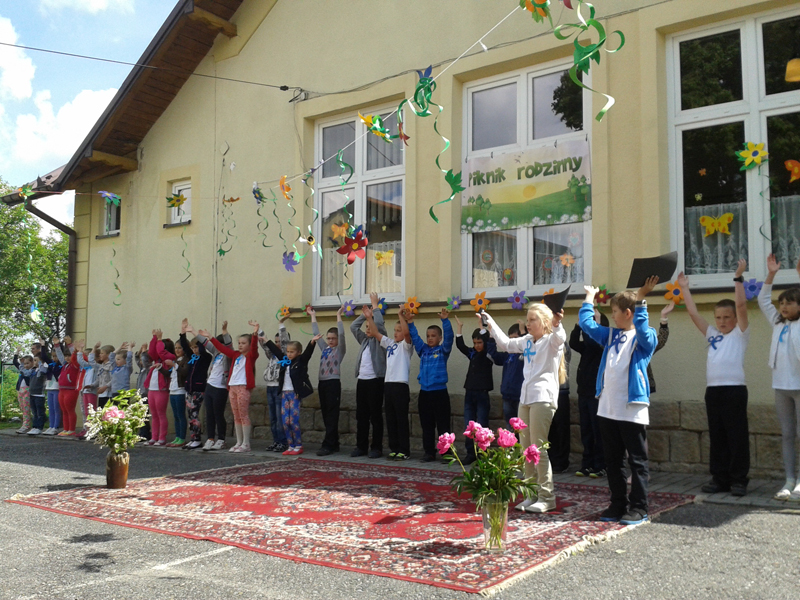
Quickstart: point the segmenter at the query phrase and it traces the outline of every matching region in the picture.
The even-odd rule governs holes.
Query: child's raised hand
[[[370,307],[366,305],[365,304],[362,308],[362,314],[365,318],[370,319],[374,318],[373,317],[373,309]]]
[[[86,340],[82,339],[76,342],[74,346],[78,351],[82,351],[85,346],[85,341]]]
[[[457,325],[457,332],[462,334],[463,324],[457,316],[458,315],[454,315],[455,320]]]
[[[680,287],[684,290],[688,289],[689,285],[689,281],[688,278],[682,270],[677,276],[676,281]]]
[[[322,335],[324,334],[320,333],[312,337],[312,338],[311,342],[315,343],[324,336]]]
[[[777,260],[774,254],[770,254],[767,259],[767,264],[768,272],[773,274],[779,272],[781,263],[777,261]]]
[[[337,320],[342,320],[342,318],[344,311],[344,307],[342,304],[337,311]]]
[[[60,344],[60,340],[57,335],[52,338],[52,343],[54,346]]]
[[[669,314],[675,309],[676,305],[674,301],[672,301],[662,309],[661,314],[661,320],[666,320]]]
[[[747,269],[747,261],[744,259],[739,259],[737,269],[735,273],[735,277],[741,277]]]
[[[224,321],[223,321],[221,329],[223,335],[227,335],[228,331],[227,332],[228,321],[226,320]]]
[[[148,345],[146,344],[142,344],[142,345],[140,348],[140,353],[142,352],[146,352],[148,349]]]
[[[97,341],[94,346],[95,351],[99,349],[102,346],[101,341]]]
[[[208,339],[210,339],[210,335],[208,331],[204,329],[200,329],[197,333],[202,336]]]
[[[72,338],[68,335],[67,334],[64,338],[64,342],[67,346],[68,345],[72,344]]]
[[[599,288],[591,285],[585,285],[584,288],[586,292],[585,302],[592,304],[594,303],[595,297],[599,292]]]
[[[557,327],[560,325],[562,318],[563,320],[564,315],[563,308],[562,310],[558,312],[553,314],[552,323],[553,327]]]
[[[658,284],[659,278],[658,276],[651,276],[646,280],[644,285],[637,291],[637,301],[642,301],[656,286]]]
[[[135,341],[130,341],[128,347],[131,351],[132,350],[135,348]]]
[[[444,308],[440,311],[439,315],[440,319],[445,320],[449,318],[449,311],[445,308]]]
[[[188,318],[183,318],[181,324],[181,333],[185,333],[187,332],[188,324]]]
[[[162,330],[156,328],[155,333],[157,340],[161,341],[163,336],[163,334]]]
[[[256,321],[248,321],[248,324],[253,327],[254,333],[255,334],[257,334],[260,329],[260,324]]]
[[[316,317],[316,312],[313,307],[309,306],[308,306],[306,310],[307,315],[312,318]],[[337,313],[338,315],[338,310]]]
[[[377,309],[379,302],[379,297],[377,293],[376,292],[372,292],[371,294],[370,292],[370,299],[373,309]]]

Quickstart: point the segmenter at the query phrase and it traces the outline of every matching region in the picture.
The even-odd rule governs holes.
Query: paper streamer
[[[233,211],[228,200],[227,200],[224,195],[222,200],[223,206],[222,214],[223,216],[223,222],[221,227],[221,231],[225,238],[220,244],[220,246],[217,252],[222,258],[233,249],[233,242],[232,237],[235,241],[239,236],[234,236],[232,232],[236,227],[236,223],[233,217]],[[230,246],[226,249],[225,247],[226,243]]]
[[[186,225],[184,225],[182,229],[181,236],[182,241],[184,246],[182,252],[182,258],[186,261],[186,265],[184,269],[187,273],[187,275],[181,283],[185,283],[192,275],[190,268],[191,264],[189,260],[186,256],[186,251],[188,248],[188,244],[185,239]],[[182,223],[184,213],[183,209],[179,205],[178,209],[179,219]]]
[[[595,118],[599,123],[608,111],[615,103],[615,99],[611,96],[588,87],[578,79],[578,72],[589,73],[592,59],[599,65],[602,50],[610,54],[620,51],[625,43],[625,36],[620,30],[614,30],[610,35],[618,35],[620,43],[616,49],[610,50],[604,47],[608,41],[608,37],[602,24],[595,19],[595,7],[590,3],[577,0],[577,7],[575,11],[581,23],[576,23],[560,25],[554,28],[554,34],[557,39],[565,41],[575,35],[573,42],[574,46],[573,66],[569,71],[570,78],[576,85],[593,93],[604,96],[608,101]],[[598,37],[597,44],[588,43],[584,45],[580,41],[581,36],[592,28]],[[588,6],[590,13],[589,20],[585,19],[581,11],[583,5]]]
[[[351,223],[352,215],[349,213],[348,206],[350,199],[346,192],[346,187],[354,173],[354,168],[343,160],[343,150],[339,150],[336,156],[336,161],[341,170],[340,177],[340,183],[345,200],[343,204],[343,209],[345,216],[345,223],[349,234],[354,230]],[[349,264],[345,263],[344,276],[349,285],[342,291],[347,291],[353,288],[353,283],[349,275]],[[345,172],[349,170],[349,174],[345,177]]]
[[[273,247],[266,243],[267,239],[267,230],[269,226],[268,218],[264,215],[261,212],[264,206],[265,200],[266,200],[260,188],[254,183],[253,189],[253,193],[257,206],[257,214],[260,218],[262,220],[258,222],[257,227],[259,233],[262,237],[262,247],[268,248]]]
[[[114,289],[117,291],[117,297],[112,301],[113,305],[118,307],[121,306],[121,297],[122,293],[118,283],[120,277],[120,273],[114,264],[113,260],[116,256],[116,252],[114,242],[112,242],[112,257],[110,261],[110,265],[115,272],[115,280],[113,284]]]
[[[31,304],[30,315],[32,320],[37,323],[41,320],[41,314],[38,308],[38,302],[36,298],[38,287],[33,279],[31,267],[32,263],[31,241],[30,230],[27,226],[27,210],[23,212],[23,227],[25,228],[27,235],[26,252],[28,256],[28,261],[26,269],[28,276],[31,289]],[[22,196],[26,201],[28,196],[27,196]],[[25,186],[30,190],[29,186]],[[19,195],[23,195],[21,191]]]
[[[308,253],[308,249],[305,254],[300,254],[297,248],[296,242],[302,238],[302,231],[299,226],[292,223],[292,218],[296,216],[297,212],[291,202],[293,198],[288,192],[292,189],[285,182],[286,176],[281,177],[281,190],[284,196],[287,200],[287,205],[292,211],[292,215],[287,218],[287,221],[290,227],[294,227],[297,231],[297,237],[293,243],[294,259],[299,263]]]

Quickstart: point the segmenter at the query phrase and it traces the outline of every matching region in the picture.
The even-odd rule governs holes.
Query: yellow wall
[[[118,238],[95,240],[101,229],[102,200],[95,196],[76,196],[76,227],[79,233],[77,336],[118,344],[125,339],[145,342],[154,326],[176,336],[181,318],[187,315],[195,326],[213,328],[227,317],[232,334],[248,331],[247,319],[259,319],[268,331],[276,327],[275,312],[281,305],[302,306],[311,299],[311,262],[303,261],[294,276],[283,269],[276,222],[270,217],[270,249],[261,246],[251,189],[253,181],[276,181],[281,175],[300,173],[314,164],[314,123],[318,118],[362,110],[412,94],[417,76],[412,72],[352,93],[327,95],[289,104],[290,92],[219,80],[192,77],[141,144],[140,171],[96,182],[90,190],[108,189],[122,196],[122,231]],[[742,0],[599,0],[601,17],[619,14],[603,23],[608,30],[622,29],[628,38],[625,49],[592,67],[593,86],[613,94],[618,102],[602,123],[592,123],[593,224],[593,281],[617,290],[624,285],[633,256],[648,256],[670,251],[665,52],[665,35],[721,20],[793,4],[788,0],[758,2]],[[318,93],[351,89],[393,74],[451,60],[502,18],[518,3],[409,0],[404,2],[361,0],[342,2],[247,0],[233,19],[242,34],[230,41],[222,35],[197,72],[230,78],[298,86]],[[439,226],[428,217],[428,207],[450,191],[432,161],[441,144],[429,119],[407,119],[411,144],[406,153],[406,295],[417,295],[425,305],[420,321],[425,325],[448,296],[461,289],[461,243],[458,202],[439,207]],[[570,56],[570,44],[559,42],[526,14],[517,13],[484,40],[487,46],[526,40],[464,58],[437,80],[436,99],[446,107],[439,127],[454,142],[443,167],[462,165],[462,86],[469,81]],[[704,388],[706,343],[680,308],[670,320],[672,332],[669,344],[654,360],[660,400],[700,400]],[[770,331],[751,303],[753,329],[746,370],[753,402],[772,401],[766,360]],[[184,283],[181,228],[163,229],[170,180],[192,178],[192,223],[185,230],[192,277]],[[233,250],[222,259],[216,254],[215,223],[219,192],[242,198],[233,206],[237,237]],[[454,354],[450,367],[451,391],[459,390],[464,379],[466,360]],[[116,307],[111,249],[115,249],[123,305]],[[499,301],[492,311],[506,324],[520,316]],[[709,306],[723,295],[703,294],[696,297],[710,321]],[[296,322],[289,327],[295,339],[308,340],[299,327],[309,330],[307,323]],[[565,322],[568,329],[575,323],[579,302],[572,301]],[[345,387],[352,387],[352,356],[344,361]],[[651,301],[652,324],[664,302],[659,295]],[[305,189],[296,181],[296,206]],[[599,110],[602,100],[593,95],[593,112]],[[304,207],[303,229],[313,215]],[[222,167],[221,146],[229,147]],[[218,291],[214,285],[214,268],[218,273]]]

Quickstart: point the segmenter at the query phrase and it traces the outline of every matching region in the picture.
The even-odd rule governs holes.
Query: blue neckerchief
[[[116,373],[123,369],[125,367],[123,366],[116,366],[112,369],[112,373]]]
[[[191,359],[189,360],[187,364],[190,365],[192,365],[198,361],[199,357],[199,355],[193,354]]]
[[[285,357],[278,361],[278,364],[283,367],[287,367],[291,364],[291,360],[287,358],[289,357],[283,356]]]
[[[609,345],[613,346],[616,353],[619,354],[620,350],[619,351],[619,346],[627,342],[628,338],[624,331],[617,330],[612,338],[611,344]]]
[[[779,343],[780,343],[784,342],[784,338],[785,334],[789,331],[789,325],[784,325],[780,333],[779,339]]]
[[[394,352],[398,348],[398,344],[394,343],[393,345],[388,347],[387,352],[387,358],[393,356]]]
[[[724,340],[724,336],[720,334],[721,335],[713,336],[709,337],[707,341],[708,341],[712,349],[715,350],[717,349],[717,344]]]
[[[322,359],[325,359],[333,353],[333,350],[330,346],[326,346],[324,350],[322,352]]]
[[[527,341],[526,347],[523,353],[524,357],[526,358],[528,362],[531,362],[536,354],[536,352],[533,348],[533,341],[529,338]]]
[[[240,353],[240,356],[236,358],[235,362],[236,363],[234,364],[238,366],[240,363],[241,358],[242,360],[242,355]]]

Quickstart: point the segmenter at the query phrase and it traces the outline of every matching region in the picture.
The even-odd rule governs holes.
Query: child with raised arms
[[[151,438],[147,445],[165,447],[168,430],[167,409],[169,402],[169,394],[170,374],[167,366],[167,362],[174,362],[176,358],[174,344],[170,339],[163,339],[163,332],[159,329],[155,329],[149,346],[148,353],[153,361],[151,365],[146,379],[148,387],[148,402],[151,418]]]
[[[273,441],[265,450],[282,453],[289,449],[283,426],[280,395],[281,391],[279,384],[281,367],[278,359],[269,349],[266,343],[266,335],[262,329],[258,334],[259,342],[264,352],[268,362],[263,374],[264,379],[266,383],[267,401],[269,411],[270,427]],[[290,339],[290,335],[283,324],[289,316],[284,316],[279,319],[279,330],[274,337],[274,343],[279,346],[284,354]]]
[[[325,456],[339,451],[339,434],[338,430],[341,399],[340,367],[346,353],[346,343],[342,315],[345,308],[341,305],[337,312],[337,326],[329,329],[324,337],[319,337],[319,343],[322,349],[319,370],[318,393],[320,404],[320,408],[325,428],[325,435],[321,447],[317,452],[317,456]],[[312,331],[315,336],[320,334],[315,310],[310,306],[308,311],[312,324]]]
[[[81,369],[78,362],[78,358],[83,356],[84,341],[81,340],[71,347],[71,339],[67,335],[62,342],[54,343],[54,349],[57,357],[62,366],[58,381],[59,385],[59,403],[61,410],[64,430],[57,435],[62,437],[75,436],[77,423],[76,406],[83,379]]]
[[[207,379],[205,392],[207,441],[203,447],[204,452],[225,449],[227,422],[225,416],[225,410],[228,398],[227,383],[231,360],[216,348],[202,331],[198,331],[197,341],[213,356]],[[227,330],[228,321],[223,321],[220,334],[216,337],[217,341],[229,348],[232,348],[232,339]]]
[[[186,355],[190,357],[187,363],[187,372],[185,377],[186,405],[188,416],[188,426],[191,433],[191,440],[182,448],[190,450],[202,447],[202,429],[200,419],[200,411],[204,401],[209,366],[212,358],[210,353],[206,351],[204,345],[195,337],[189,341],[185,333],[194,334],[194,328],[188,323],[188,319],[183,320],[184,333],[179,337],[179,342]]]

